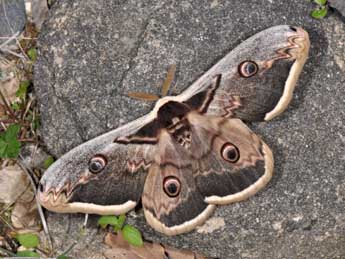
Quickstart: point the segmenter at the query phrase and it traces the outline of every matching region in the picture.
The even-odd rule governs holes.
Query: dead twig
[[[41,206],[37,198],[37,190],[35,181],[34,174],[29,167],[27,167],[23,161],[25,160],[23,158],[20,154],[19,157],[20,159],[17,160],[17,162],[24,172],[28,175],[33,189],[35,194],[35,198],[38,210],[41,220],[44,232],[47,239],[50,247],[51,253],[54,253],[54,249],[51,235],[50,235],[49,231],[44,214]]]
[[[18,256],[14,253],[8,250],[1,247],[0,246],[0,251],[12,257],[16,257]]]
[[[7,111],[12,118],[16,119],[15,113],[13,111],[9,105],[6,98],[5,97],[0,88],[0,96],[4,104]]]

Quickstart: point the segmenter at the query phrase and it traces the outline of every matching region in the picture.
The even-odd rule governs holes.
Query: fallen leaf
[[[8,165],[0,170],[0,203],[10,204],[14,204],[11,215],[11,219],[13,227],[19,229],[27,229],[36,230],[40,229],[39,224],[39,216],[37,210],[37,206],[34,193],[31,187],[31,184],[26,173],[16,164],[12,165]]]
[[[16,95],[16,93],[19,88],[19,80],[17,76],[16,77],[16,72],[15,63],[13,62],[8,62],[0,61],[0,89],[6,100],[9,104],[19,99]],[[4,109],[5,109],[3,100],[0,97],[0,115],[4,115],[5,114]]]
[[[21,194],[22,195],[29,187],[30,189],[30,184],[29,180],[27,176],[19,166],[16,164],[14,165],[10,165],[1,169],[0,172],[0,203],[10,204],[15,202]]]
[[[41,229],[40,225],[40,221],[36,203],[35,196],[33,192],[30,187],[18,200],[17,200],[12,211],[11,216],[12,225],[17,229],[24,229],[39,230]],[[24,197],[30,201],[24,201],[26,200],[22,198]]]
[[[185,259],[205,259],[207,258],[196,253],[192,251],[184,250],[180,250],[173,248],[157,243],[144,242],[144,245],[141,247],[136,247],[132,246],[126,241],[124,239],[120,232],[117,234],[108,233],[105,237],[105,244],[112,247],[104,251],[104,256],[108,259],[163,259],[161,258],[178,259],[182,258]]]

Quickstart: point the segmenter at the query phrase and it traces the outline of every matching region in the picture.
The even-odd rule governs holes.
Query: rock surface
[[[345,1],[343,0],[328,0],[329,4],[333,7],[335,8],[341,13],[344,18],[345,16]]]
[[[310,33],[311,45],[310,57],[302,74],[289,109],[277,119],[268,123],[257,123],[249,126],[260,134],[275,154],[275,175],[267,188],[247,201],[218,208],[208,227],[188,234],[175,237],[165,237],[156,233],[146,225],[142,212],[130,217],[129,221],[140,228],[146,239],[162,242],[177,247],[194,249],[207,255],[222,258],[343,258],[345,253],[345,132],[343,124],[345,120],[345,24],[336,16],[331,14],[325,19],[320,21],[310,18],[309,14],[314,6],[306,1],[239,0],[227,1],[215,0],[153,1],[102,1],[81,0],[77,1],[58,1],[53,7],[39,39],[39,58],[35,68],[35,87],[41,110],[43,138],[50,152],[58,156],[84,141],[132,120],[146,113],[152,108],[152,104],[129,99],[126,95],[130,90],[158,94],[169,64],[177,64],[178,70],[172,94],[179,93],[226,53],[248,37],[270,26],[281,24],[301,25]],[[82,218],[54,215],[49,218],[55,239],[64,238],[60,242],[67,247],[73,240],[74,236],[60,233],[77,233],[76,222],[82,222]],[[92,258],[99,258],[102,250],[101,235],[89,235],[90,242],[81,242],[73,254],[77,259],[93,254]],[[66,219],[72,220],[67,231]]]
[[[0,1],[0,37],[9,37],[13,36],[16,32],[22,32],[25,26],[26,22],[26,16],[25,9],[24,0],[4,0]],[[6,41],[6,39],[0,39],[0,44]]]

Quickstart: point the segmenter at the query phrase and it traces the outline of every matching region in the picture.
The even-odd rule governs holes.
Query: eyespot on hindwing
[[[170,176],[168,177],[167,177],[163,180],[163,184],[164,192],[170,197],[175,197],[179,195],[181,188],[181,184],[179,180],[176,177]]]
[[[239,151],[237,147],[231,143],[228,142],[223,145],[220,152],[221,152],[221,157],[225,160],[231,163],[235,163],[239,160],[240,156],[240,155]]]

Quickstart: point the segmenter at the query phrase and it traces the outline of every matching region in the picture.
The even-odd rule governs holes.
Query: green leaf
[[[107,216],[101,216],[98,221],[98,226],[99,224],[102,228],[106,228],[107,225],[109,225],[113,226],[118,225],[118,218],[115,216],[109,215],[105,215]]]
[[[8,142],[8,143],[5,156],[8,158],[17,158],[18,155],[20,151],[21,144],[18,140],[14,139],[12,141]]]
[[[30,81],[26,80],[28,81],[22,81],[19,86],[19,88],[16,92],[16,96],[22,99],[25,98],[27,91],[27,90],[30,85]]]
[[[69,258],[65,255],[64,254],[57,256],[57,259],[67,259]]]
[[[326,5],[327,1],[328,0],[314,0],[315,3],[322,6]]]
[[[17,102],[15,102],[11,104],[11,108],[15,111],[21,110],[20,109],[20,104]]]
[[[25,251],[19,251],[15,254],[19,257],[31,257],[40,258],[40,255],[37,253],[33,251],[27,250]]]
[[[37,49],[33,48],[32,48],[28,50],[27,54],[30,59],[34,62],[36,61],[37,57]]]
[[[11,140],[16,139],[18,134],[20,130],[20,125],[16,124],[11,124],[4,133],[4,140],[7,141],[13,141]]]
[[[139,247],[143,245],[143,242],[141,234],[138,229],[130,225],[125,225],[122,230],[123,238],[128,241],[128,243],[134,246],[138,246]]]
[[[50,165],[54,163],[54,158],[51,156],[47,156],[49,157],[45,159],[44,162],[44,168],[47,169]]]
[[[20,149],[21,143],[17,140],[17,136],[20,130],[20,126],[16,124],[13,124],[8,127],[6,131],[1,134],[0,135],[0,158],[15,158],[18,156]]]
[[[125,222],[126,218],[127,217],[123,214],[119,216],[118,219],[117,225],[114,225],[115,231],[117,231],[121,230]]]
[[[311,16],[316,19],[319,19],[324,18],[327,14],[327,8],[328,7],[324,6],[323,7],[316,9],[311,12]]]
[[[4,158],[6,153],[7,145],[7,144],[4,140],[0,138],[0,157]]]
[[[32,248],[37,247],[39,243],[39,239],[37,235],[30,233],[26,233],[22,234],[18,234],[16,237],[16,238],[21,245],[27,248]]]

